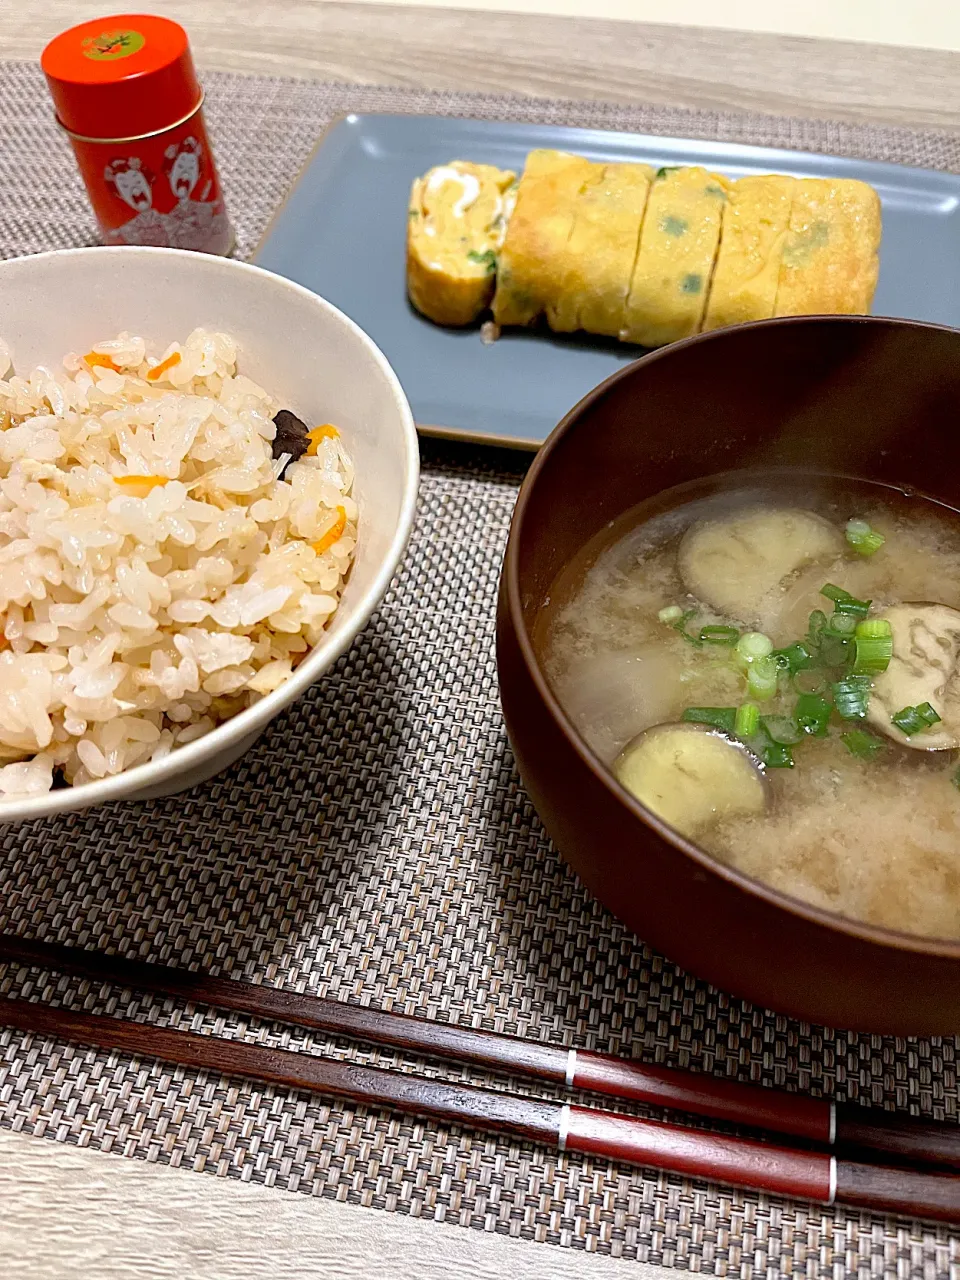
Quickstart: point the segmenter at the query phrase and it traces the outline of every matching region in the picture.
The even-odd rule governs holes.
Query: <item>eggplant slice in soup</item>
[[[734,815],[759,814],[767,805],[767,785],[760,762],[741,744],[708,727],[685,723],[658,725],[641,734],[625,747],[612,767],[616,777],[633,796],[681,834],[691,838],[704,824]]]
[[[895,742],[919,750],[945,750],[960,747],[960,673],[957,668],[960,655],[960,611],[938,603],[908,603],[895,605],[876,615],[890,622],[894,653],[886,670],[874,678],[867,719]],[[893,723],[893,717],[906,708],[919,707],[927,702],[940,717],[939,722],[908,736]]]
[[[678,568],[685,586],[692,595],[722,615],[755,624],[764,618],[774,593],[782,591],[787,579],[814,561],[830,562],[845,550],[843,536],[830,522],[811,512],[793,509],[757,509],[725,518],[702,521],[692,526],[682,538],[678,553]]]

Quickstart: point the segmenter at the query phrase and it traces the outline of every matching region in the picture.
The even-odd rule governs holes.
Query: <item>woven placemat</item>
[[[419,518],[408,557],[377,617],[333,672],[277,721],[240,763],[209,783],[171,801],[116,806],[5,830],[0,834],[0,928],[147,959],[208,967],[216,972],[575,1046],[581,1046],[956,1121],[958,1040],[902,1040],[810,1027],[719,993],[645,948],[590,898],[557,858],[519,784],[498,708],[493,638],[496,577],[523,462],[464,446],[426,445]],[[0,1032],[0,1125],[50,1139],[498,1233],[714,1274],[944,1276],[960,1261],[960,1233],[798,1205],[474,1135],[9,1032]],[[325,123],[346,110],[393,110],[525,119],[766,143],[960,170],[960,138],[948,134],[710,113],[429,93],[208,74],[209,117],[242,254],[248,253]],[[0,256],[95,242],[85,196],[34,68],[10,63],[0,73]],[[314,1036],[10,967],[0,986],[6,994],[363,1061],[395,1062]],[[511,1083],[408,1061],[405,1067],[508,1089]]]

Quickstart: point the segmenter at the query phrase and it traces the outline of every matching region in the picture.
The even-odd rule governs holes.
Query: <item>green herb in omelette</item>
[[[674,237],[679,237],[685,234],[688,229],[688,224],[686,220],[680,217],[673,215],[664,215],[661,219],[659,225],[661,231],[665,234]]]
[[[488,250],[481,253],[471,249],[467,254],[468,260],[479,265],[484,265],[490,274],[496,271],[497,261],[497,254],[492,250]]]

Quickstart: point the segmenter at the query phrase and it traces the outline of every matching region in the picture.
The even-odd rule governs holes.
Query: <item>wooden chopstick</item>
[[[317,1030],[348,1039],[397,1048],[411,1054],[484,1067],[499,1072],[530,1077],[629,1101],[636,1101],[822,1143],[843,1154],[879,1152],[899,1160],[960,1168],[960,1126],[923,1122],[852,1104],[838,1103],[581,1050],[567,1049],[488,1031],[470,1029],[271,987],[110,955],[91,950],[0,934],[0,960],[62,970],[90,979]]]
[[[821,1150],[792,1150],[747,1139],[687,1129],[662,1122],[612,1114],[563,1103],[517,1096],[299,1053],[18,1000],[0,999],[0,1025],[180,1065],[312,1092],[483,1131],[496,1130],[561,1151],[570,1151],[824,1204],[843,1203],[860,1208],[951,1222],[960,1220],[960,1176],[849,1163]]]

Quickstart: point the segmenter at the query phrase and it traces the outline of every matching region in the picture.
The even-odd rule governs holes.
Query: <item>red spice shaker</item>
[[[45,48],[40,61],[56,108],[58,122],[68,134],[105,243],[168,246],[227,255],[234,239],[221,194],[218,177],[203,120],[201,95],[185,30],[170,19],[146,15],[122,15],[84,23],[59,34]]]

